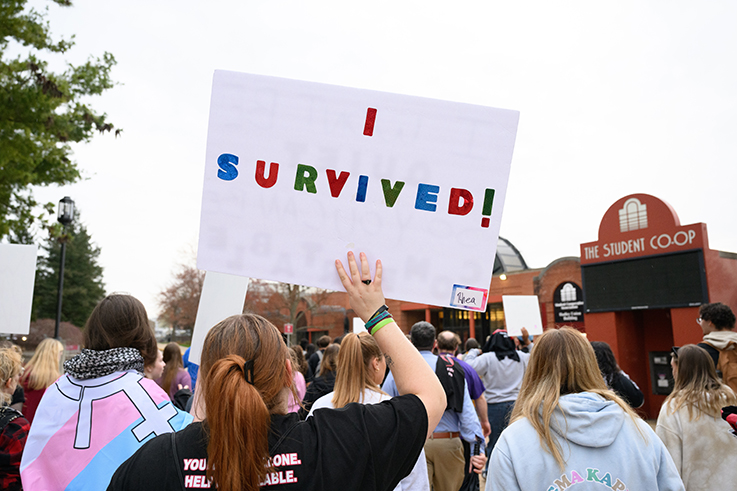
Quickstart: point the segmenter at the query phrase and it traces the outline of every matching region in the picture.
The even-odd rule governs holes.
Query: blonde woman
[[[22,370],[21,357],[14,349],[4,348],[0,350],[0,489],[11,491],[22,489],[19,468],[24,447],[30,427],[30,423],[21,413],[7,405],[12,400],[12,395],[16,388]]]
[[[20,381],[25,393],[26,400],[23,406],[23,413],[27,420],[32,423],[39,403],[47,387],[54,383],[62,375],[61,364],[64,347],[59,340],[51,338],[45,338],[38,346],[30,361],[26,364],[25,371]]]
[[[662,406],[657,422],[656,432],[665,444],[671,455],[688,491],[701,490],[733,489],[737,480],[737,438],[731,434],[731,425],[721,418],[721,407],[737,404],[737,398],[731,389],[718,380],[712,359],[707,351],[695,345],[687,345],[674,351],[672,362],[675,380],[675,387]]]
[[[319,398],[312,406],[308,418],[313,415],[315,411],[325,408],[341,408],[350,403],[377,404],[392,398],[380,389],[386,370],[386,362],[376,340],[368,333],[355,334],[351,332],[343,339],[338,357],[334,391]],[[395,489],[400,491],[413,490],[430,490],[425,455],[423,450],[410,474],[400,482]]]
[[[502,434],[492,453],[486,489],[507,491],[537,489],[559,491],[583,483],[582,489],[609,489],[613,491],[624,491],[628,489],[655,490],[684,490],[683,484],[669,452],[647,423],[638,418],[629,405],[606,386],[600,373],[592,347],[585,337],[574,328],[549,329],[537,338],[512,416],[512,422]]]

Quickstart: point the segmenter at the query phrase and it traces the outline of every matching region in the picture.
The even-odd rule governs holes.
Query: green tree
[[[56,315],[61,248],[60,240],[67,240],[65,264],[61,319],[82,328],[96,305],[105,295],[105,291],[102,277],[103,269],[98,263],[100,248],[94,245],[85,227],[77,221],[67,226],[67,234],[60,237],[50,236],[43,247],[47,254],[39,257],[34,290],[33,311],[34,319],[51,318],[55,319]]]
[[[67,69],[59,73],[50,72],[47,62],[39,56],[54,56],[65,53],[74,45],[73,38],[54,41],[44,14],[26,6],[27,0],[3,0],[0,5],[0,239],[7,237],[16,242],[27,242],[31,240],[28,231],[35,221],[44,219],[44,214],[39,212],[32,191],[32,186],[72,183],[80,179],[80,172],[76,163],[70,159],[72,142],[88,142],[96,131],[109,132],[115,128],[107,122],[105,114],[98,114],[83,102],[89,95],[98,95],[114,85],[109,73],[116,60],[107,52],[100,58],[91,57],[86,63],[78,66],[67,64]],[[71,6],[71,0],[52,0],[60,6]],[[8,58],[8,47],[13,51],[23,53],[13,58]],[[46,204],[47,211],[53,212],[53,204]]]

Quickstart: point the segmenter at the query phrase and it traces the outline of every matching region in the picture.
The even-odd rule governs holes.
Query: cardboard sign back
[[[246,277],[241,277],[213,272],[207,272],[205,278],[199,304],[192,338],[189,361],[198,365],[201,365],[201,354],[205,339],[211,328],[221,321],[233,315],[237,315],[242,313],[250,279]]]
[[[0,244],[0,333],[29,334],[36,268],[37,245]]]
[[[333,265],[336,258],[345,261],[347,251],[368,253],[372,272],[377,257],[384,263],[384,292],[388,298],[484,311],[490,282],[519,114],[515,111],[217,70],[214,76],[206,157],[198,256],[199,269],[338,290],[343,290]]]
[[[540,311],[539,298],[535,295],[503,295],[502,297],[506,328],[509,336],[518,336],[522,334],[521,330],[523,327],[532,335],[542,334],[543,330],[542,320]]]

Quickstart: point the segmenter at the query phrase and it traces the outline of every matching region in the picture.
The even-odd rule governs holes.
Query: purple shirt
[[[467,363],[453,356],[452,358],[458,363],[460,364],[464,371],[466,382],[471,399],[474,400],[478,399],[485,392],[485,387],[476,371]]]
[[[180,383],[183,387],[188,386],[191,391],[192,385],[191,378],[187,370],[179,368],[167,392],[170,398],[173,399],[175,393],[179,390],[178,386]],[[163,382],[163,376],[155,380],[160,387]]]

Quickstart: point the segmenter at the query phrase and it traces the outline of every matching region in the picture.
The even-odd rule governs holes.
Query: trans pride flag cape
[[[20,468],[23,486],[26,491],[99,490],[107,487],[115,470],[147,441],[155,436],[182,429],[192,421],[192,416],[179,410],[171,403],[167,394],[152,380],[146,379],[136,370],[116,372],[99,378],[79,380],[65,374],[46,390],[34,418],[24,451]]]

